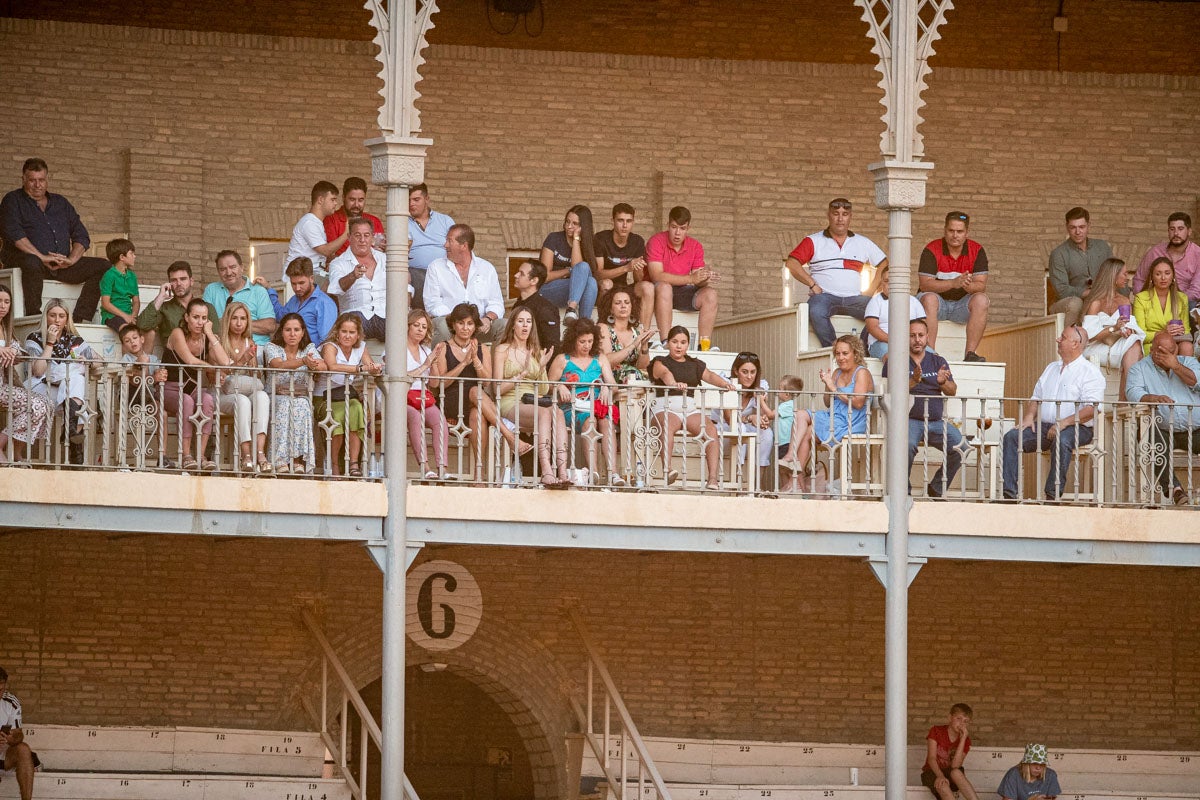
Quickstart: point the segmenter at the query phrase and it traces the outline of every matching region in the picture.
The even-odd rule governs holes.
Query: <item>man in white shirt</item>
[[[8,673],[0,667],[0,757],[5,771],[15,770],[21,800],[31,800],[33,787],[35,767],[38,763],[36,756],[25,742],[22,727],[21,706],[19,700],[7,691]]]
[[[428,268],[424,290],[425,308],[434,320],[434,342],[447,341],[451,335],[445,318],[456,305],[467,302],[475,306],[480,313],[482,325],[477,335],[481,342],[490,343],[498,340],[503,332],[505,307],[495,267],[487,261],[474,255],[475,237],[473,230],[465,224],[456,224],[449,229],[444,245],[446,257],[433,260]]]
[[[339,192],[335,185],[327,181],[318,181],[311,191],[311,210],[303,216],[294,227],[284,264],[291,264],[296,258],[307,257],[313,262],[314,275],[323,279],[328,276],[326,265],[328,260],[332,258],[347,240],[347,233],[330,242],[326,240],[324,219],[337,210]],[[286,276],[281,276],[282,280],[287,281]]]
[[[1026,404],[1020,426],[1005,433],[1002,444],[1004,499],[1020,499],[1018,484],[1019,452],[1051,451],[1051,462],[1044,488],[1046,500],[1057,500],[1067,481],[1071,459],[1076,448],[1090,443],[1094,437],[1093,422],[1097,406],[1103,400],[1106,382],[1098,367],[1082,355],[1089,339],[1082,327],[1070,326],[1057,339],[1058,359],[1047,367],[1035,385],[1032,397]]]
[[[348,228],[350,248],[329,264],[329,294],[337,299],[342,312],[352,312],[361,316],[365,338],[384,341],[386,332],[386,254],[372,247],[374,232],[372,221],[363,218],[354,218]]]

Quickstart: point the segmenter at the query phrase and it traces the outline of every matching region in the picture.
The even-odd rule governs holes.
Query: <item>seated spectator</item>
[[[365,204],[368,186],[361,177],[347,177],[342,186],[342,206],[322,220],[326,241],[330,243],[342,242],[335,251],[327,257],[326,262],[331,261],[337,256],[342,254],[349,246],[348,229],[349,220],[361,217],[371,222],[374,234],[373,243],[376,249],[384,250],[386,239],[383,223],[378,217],[365,212]]]
[[[223,414],[233,414],[235,437],[240,451],[239,472],[269,474],[273,465],[266,457],[266,434],[270,413],[270,401],[260,376],[260,356],[256,345],[250,335],[250,314],[248,308],[240,302],[230,302],[221,320],[221,340],[224,351],[232,361],[232,369],[222,371],[218,409]],[[251,454],[252,438],[256,447],[257,459],[252,461]]]
[[[808,478],[813,474],[809,462],[814,437],[826,447],[833,447],[848,434],[863,434],[867,432],[867,413],[870,397],[874,390],[873,377],[864,365],[865,353],[861,337],[849,334],[837,338],[832,346],[836,370],[821,369],[818,374],[825,387],[824,403],[831,410],[797,411],[794,416],[790,450],[791,460],[779,462],[781,466],[795,473],[800,491],[809,492]]]
[[[45,437],[49,413],[49,405],[45,397],[17,384],[14,366],[23,354],[15,339],[12,310],[13,298],[11,289],[5,285],[0,285],[0,407],[8,410],[8,425],[0,434],[0,463],[7,463],[13,460],[21,461],[28,457],[30,445]],[[11,441],[12,455],[10,460],[9,447]]]
[[[409,189],[409,218],[408,227],[409,245],[408,260],[411,285],[414,291],[413,300],[414,307],[425,307],[423,289],[429,266],[432,262],[445,254],[444,245],[448,232],[455,224],[454,219],[447,215],[433,210],[430,205],[428,187],[424,182]]]
[[[157,342],[165,345],[173,330],[179,327],[187,306],[195,296],[192,269],[188,262],[180,260],[172,263],[167,269],[168,282],[162,285],[156,298],[141,311],[137,319],[138,328],[146,334],[145,348],[148,351],[153,351]],[[208,303],[209,320],[217,320],[219,316],[215,307]]]
[[[604,455],[609,474],[608,485],[618,487],[626,484],[617,471],[616,446],[612,416],[613,402],[611,387],[615,381],[607,359],[600,357],[598,326],[589,318],[579,318],[567,323],[562,345],[562,353],[551,362],[549,369],[549,380],[563,382],[557,389],[557,397],[567,428],[572,434],[583,436],[587,464],[589,485],[598,480],[596,444],[597,430],[604,446]]]
[[[278,328],[265,349],[265,362],[272,371],[267,375],[272,391],[272,460],[274,472],[279,474],[312,475],[316,464],[316,451],[313,433],[314,417],[310,394],[313,389],[313,374],[324,370],[325,363],[309,336],[307,325],[300,314],[290,311],[280,319]]]
[[[635,215],[634,207],[626,203],[618,203],[613,208],[612,218],[613,228],[596,233],[594,246],[598,262],[597,277],[599,292],[602,296],[616,286],[628,285],[638,298],[642,314],[638,318],[642,329],[649,329],[654,307],[654,284],[648,278],[645,254],[645,240],[639,235],[632,232]],[[605,318],[601,316],[599,321],[603,323]]]
[[[791,454],[791,437],[796,412],[795,405],[798,395],[803,389],[803,380],[799,377],[791,374],[782,376],[779,383],[778,398],[775,414],[775,439],[777,446],[778,463],[794,461]],[[788,470],[780,486],[780,492],[790,492],[795,488],[792,471]]]
[[[372,247],[372,231],[370,222],[361,218],[350,221],[350,248],[330,263],[329,294],[337,299],[342,314],[353,313],[359,317],[366,338],[384,341],[386,334],[386,254]]]
[[[546,283],[539,292],[559,308],[565,308],[564,322],[581,317],[590,318],[595,305],[598,291],[594,272],[599,268],[594,248],[594,234],[590,209],[582,204],[570,207],[565,216],[562,230],[551,232],[543,242],[539,259],[547,271]]]
[[[1181,449],[1191,454],[1200,453],[1200,387],[1196,384],[1200,374],[1200,361],[1191,356],[1179,354],[1179,346],[1167,331],[1159,331],[1152,340],[1150,355],[1140,360],[1130,368],[1124,392],[1129,401],[1156,405],[1152,435],[1154,457],[1149,460],[1155,479],[1165,498],[1170,496],[1175,504],[1188,503],[1188,495],[1174,475],[1172,450]]]
[[[712,332],[718,309],[718,295],[715,286],[719,280],[718,273],[706,266],[703,247],[697,240],[688,236],[691,219],[690,210],[679,205],[670,210],[668,230],[653,235],[646,246],[647,271],[651,281],[655,283],[655,315],[659,331],[671,329],[673,310],[699,312],[698,326],[699,350],[710,350]]]
[[[501,416],[506,421],[511,420],[520,432],[533,432],[538,452],[542,484],[549,488],[565,488],[569,485],[565,421],[548,390],[544,388],[551,353],[540,347],[532,314],[527,308],[517,307],[513,312],[493,353],[493,374],[499,382],[495,386]]]
[[[966,325],[966,350],[964,362],[985,362],[977,352],[986,325],[990,301],[987,294],[988,262],[986,252],[980,244],[968,238],[969,218],[967,214],[955,211],[947,214],[943,237],[928,244],[922,252],[919,265],[919,298],[925,309],[929,330],[929,344],[935,347],[939,320],[949,320]]]
[[[761,364],[758,356],[750,352],[742,352],[736,356],[731,369],[732,382],[739,390],[740,409],[728,418],[718,412],[718,427],[721,431],[738,430],[744,433],[757,433],[757,465],[761,474],[757,485],[765,485],[765,477],[771,466],[775,448],[774,425],[775,412],[771,407],[768,393],[770,388],[766,380],[761,377]],[[747,445],[743,444],[739,446],[738,463],[745,465]]]
[[[601,323],[599,327],[600,352],[607,358],[617,383],[625,384],[631,381],[646,382],[649,363],[649,346],[651,341],[656,341],[657,331],[634,321],[642,319],[641,297],[633,288],[626,285],[619,285],[601,297],[598,307]]]
[[[217,312],[217,317],[209,320],[215,324],[230,303],[236,301],[246,305],[251,315],[251,331],[255,344],[265,347],[277,325],[269,295],[262,286],[252,283],[244,276],[242,259],[239,253],[233,250],[223,250],[218,253],[215,260],[219,280],[205,287],[203,299]]]
[[[971,745],[968,729],[972,716],[972,709],[966,703],[956,703],[950,709],[949,722],[945,725],[932,726],[927,735],[927,757],[922,769],[921,781],[938,800],[954,800],[956,792],[965,800],[979,800],[977,792],[966,776],[963,766]]]
[[[69,458],[71,464],[82,464],[85,421],[84,409],[89,361],[97,359],[95,352],[78,333],[64,303],[56,298],[47,302],[41,328],[29,334],[25,341],[25,350],[30,359],[30,374],[25,387],[47,399],[51,410],[63,407],[66,417],[66,434],[69,445]]]
[[[126,324],[119,332],[122,348],[121,362],[130,365],[130,374],[140,374],[146,376],[137,388],[143,394],[154,383],[164,384],[167,379],[167,372],[158,356],[145,350],[145,334],[134,324]],[[130,387],[132,395],[134,387]]]
[[[1114,257],[1107,241],[1089,238],[1090,216],[1086,208],[1076,207],[1065,213],[1068,238],[1051,252],[1049,262],[1049,279],[1058,299],[1048,310],[1050,314],[1063,313],[1065,326],[1079,324],[1082,315],[1086,310],[1083,297],[1091,290],[1093,283],[1105,261]],[[1129,292],[1126,287],[1123,293],[1128,296]]]
[[[0,264],[21,270],[25,316],[40,314],[44,280],[53,280],[82,286],[72,317],[76,323],[91,323],[100,297],[100,279],[110,266],[105,260],[84,255],[91,244],[87,230],[71,203],[64,196],[48,192],[48,165],[40,157],[25,160],[22,170],[22,187],[6,194],[0,202]]]
[[[1192,240],[1192,223],[1190,215],[1185,212],[1173,212],[1167,217],[1168,239],[1151,247],[1145,254],[1136,271],[1133,282],[1133,292],[1141,292],[1150,285],[1150,274],[1154,264],[1159,258],[1167,257],[1172,261],[1179,289],[1187,295],[1193,310],[1200,299],[1200,246]],[[1200,322],[1200,316],[1192,321]]]
[[[278,293],[261,275],[256,278],[255,283],[263,287],[268,293],[277,323],[288,313],[298,313],[304,321],[310,341],[324,341],[338,314],[337,303],[315,283],[312,260],[301,256],[288,264],[285,273],[294,294],[285,304],[280,305]]]
[[[314,185],[310,194],[311,209],[297,223],[293,230],[284,265],[290,265],[296,258],[308,257],[312,262],[315,275],[325,280],[329,274],[326,268],[327,261],[344,248],[347,238],[346,232],[331,241],[326,238],[324,220],[337,210],[338,190],[334,184],[323,180]],[[286,273],[281,279],[287,280]]]
[[[534,317],[540,343],[544,349],[557,353],[560,342],[560,311],[552,302],[539,292],[540,287],[544,285],[547,272],[545,266],[535,260],[525,260],[513,276],[513,283],[519,294],[516,304],[529,308]]]
[[[836,198],[829,203],[827,213],[828,227],[803,239],[789,255],[786,264],[791,275],[809,288],[808,309],[809,322],[822,347],[833,346],[836,336],[831,319],[833,315],[844,314],[863,320],[869,297],[862,293],[861,273],[865,265],[874,264],[878,270],[887,265],[887,255],[868,238],[849,229],[853,204],[845,198]]]
[[[944,460],[927,487],[927,496],[934,498],[943,497],[961,465],[961,461],[967,450],[961,433],[957,427],[944,418],[944,396],[956,396],[957,387],[947,361],[941,356],[927,347],[927,322],[923,319],[913,319],[909,325],[909,359],[908,364],[910,395],[912,399],[908,416],[908,431],[909,447],[908,472],[911,473],[918,448],[922,444],[942,452]],[[891,361],[884,364],[883,376],[887,378]]]
[[[1020,425],[1004,434],[1002,445],[1004,499],[1018,500],[1018,452],[1051,451],[1051,462],[1044,488],[1044,495],[1047,500],[1057,500],[1068,479],[1068,467],[1075,449],[1091,442],[1094,434],[1093,421],[1097,407],[1104,398],[1105,381],[1097,366],[1081,356],[1088,343],[1087,333],[1081,327],[1073,326],[1064,330],[1057,340],[1058,359],[1047,366],[1034,387],[1032,398],[1026,403]]]
[[[1106,260],[1091,282],[1091,288],[1085,297],[1086,306],[1082,326],[1090,339],[1084,357],[1103,367],[1119,368],[1121,372],[1120,400],[1125,400],[1125,378],[1129,368],[1138,360],[1142,352],[1141,345],[1146,335],[1131,314],[1131,301],[1126,295],[1128,279],[1125,262],[1114,258]]]
[[[889,325],[888,276],[889,270],[886,265],[876,273],[875,283],[878,291],[873,294],[865,310],[864,330],[867,335],[867,354],[874,358],[885,358],[888,351],[889,341],[888,335]],[[909,295],[909,320],[923,319],[927,316],[924,307],[916,297]]]
[[[107,242],[106,255],[111,266],[102,276],[100,284],[101,321],[117,333],[126,325],[135,323],[140,310],[140,301],[138,279],[132,268],[136,259],[134,244],[127,239],[121,238]]]
[[[1027,745],[1020,764],[1009,769],[1005,774],[996,792],[1002,800],[1053,800],[1062,793],[1055,770],[1048,767],[1047,750],[1045,745],[1032,743]]]
[[[39,759],[24,740],[21,705],[17,697],[8,691],[9,674],[0,667],[0,756],[4,771],[15,771],[19,790],[20,800],[32,800],[35,769],[41,766]]]
[[[474,254],[475,234],[466,224],[455,224],[448,232],[444,245],[446,257],[432,260],[427,271],[425,291],[425,307],[434,319],[434,342],[446,341],[450,335],[446,318],[452,308],[462,302],[468,302],[475,306],[482,321],[475,335],[481,342],[492,343],[500,337],[506,327],[503,321],[504,303],[496,270],[492,264]]]
[[[1193,355],[1194,349],[1191,337],[1191,322],[1188,312],[1188,297],[1179,289],[1175,275],[1175,265],[1168,256],[1157,258],[1150,266],[1150,279],[1145,288],[1133,297],[1132,312],[1134,317],[1146,336],[1143,345],[1143,355],[1148,355],[1153,337],[1160,331],[1164,330],[1173,336],[1182,355]]]
[[[354,312],[343,312],[336,320],[329,339],[322,344],[320,350],[325,366],[318,379],[317,394],[314,400],[314,412],[318,425],[334,424],[329,455],[333,462],[333,474],[341,476],[344,461],[348,466],[347,472],[350,477],[362,477],[362,439],[366,429],[365,414],[355,376],[381,374],[382,367],[374,363],[366,347],[361,316]]]
[[[208,302],[194,297],[188,304],[179,326],[171,334],[164,349],[163,363],[168,365],[168,382],[165,387],[164,400],[167,412],[177,418],[182,470],[189,472],[201,471],[212,472],[219,468],[214,461],[206,459],[201,466],[192,453],[206,454],[215,414],[216,399],[212,389],[216,380],[216,371],[209,367],[232,364],[213,328],[213,323],[208,316]],[[198,407],[201,413],[202,422],[197,443],[194,419]],[[193,451],[194,443],[199,446]]]
[[[666,393],[655,402],[655,426],[663,433],[660,442],[663,458],[663,471],[667,485],[677,482],[681,474],[672,468],[674,436],[683,428],[689,436],[700,437],[704,430],[704,457],[707,489],[718,489],[721,462],[716,426],[695,403],[692,394],[702,382],[730,390],[737,388],[730,382],[708,369],[704,361],[687,355],[691,335],[684,326],[675,326],[669,330],[667,342],[668,352],[655,358],[650,364],[651,378],[655,385],[666,388]]]
[[[437,360],[430,346],[431,319],[424,310],[414,309],[408,317],[407,344],[407,373],[414,378],[407,395],[408,435],[411,449],[418,462],[418,470],[426,480],[447,480],[447,473],[449,440],[447,423],[434,393],[439,385],[434,368]],[[432,433],[434,454],[437,470],[430,469],[425,433],[427,428]],[[444,352],[445,342],[435,346]]]
[[[445,347],[439,350],[435,348],[435,362],[434,373],[439,377],[443,414],[449,425],[456,425],[460,419],[466,419],[477,465],[475,479],[481,482],[484,449],[489,425],[495,426],[507,443],[512,453],[521,457],[532,450],[532,445],[519,440],[513,426],[501,422],[497,408],[486,388],[478,381],[492,379],[492,358],[488,347],[475,338],[480,322],[478,311],[474,305],[465,302],[454,306],[447,318],[452,334]]]

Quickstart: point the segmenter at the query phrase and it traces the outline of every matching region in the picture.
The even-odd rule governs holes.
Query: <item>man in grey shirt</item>
[[[1155,471],[1155,478],[1165,497],[1169,495],[1176,505],[1188,502],[1188,495],[1174,476],[1171,451],[1179,448],[1189,454],[1189,467],[1194,461],[1190,455],[1200,453],[1200,390],[1197,386],[1197,379],[1200,375],[1200,362],[1195,357],[1178,355],[1178,345],[1169,333],[1161,331],[1154,336],[1149,355],[1132,366],[1127,377],[1126,396],[1130,402],[1156,405],[1154,424],[1151,429],[1152,455],[1151,464]]]
[[[1084,315],[1083,298],[1104,261],[1113,256],[1109,244],[1103,240],[1089,238],[1090,214],[1083,207],[1074,207],[1065,214],[1068,239],[1053,250],[1049,260],[1049,279],[1058,299],[1049,309],[1049,314],[1064,313],[1064,326],[1078,325]]]

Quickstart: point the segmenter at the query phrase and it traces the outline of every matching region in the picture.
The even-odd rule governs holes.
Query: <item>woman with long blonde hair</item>
[[[246,304],[235,301],[228,304],[221,318],[221,344],[232,362],[233,369],[222,371],[219,408],[222,414],[232,414],[240,456],[238,467],[240,472],[265,474],[273,471],[273,466],[266,454],[266,437],[270,411],[270,399],[265,391],[261,378],[258,349],[252,337],[250,310]],[[251,458],[252,441],[257,447],[257,460]]]

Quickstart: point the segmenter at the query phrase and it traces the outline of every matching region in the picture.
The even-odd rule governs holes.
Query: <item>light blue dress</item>
[[[853,408],[847,403],[835,397],[831,402],[831,410],[819,410],[812,413],[814,437],[826,446],[837,443],[849,433],[861,434],[867,431],[867,402],[861,408]],[[852,375],[848,386],[836,388],[839,394],[853,395],[858,371],[865,370],[866,366],[858,366]],[[842,372],[837,369],[834,380],[837,384],[837,377]]]

